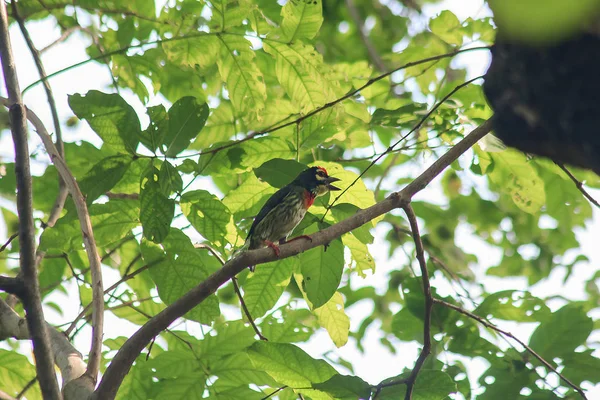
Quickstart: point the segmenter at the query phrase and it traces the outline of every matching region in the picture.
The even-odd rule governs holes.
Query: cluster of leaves
[[[242,245],[249,225],[266,199],[308,165],[321,165],[340,180],[343,195],[320,197],[294,234],[309,234],[341,221],[410,182],[424,155],[436,155],[463,136],[465,124],[475,124],[492,115],[478,85],[465,86],[440,106],[414,135],[398,140],[416,125],[427,108],[465,81],[466,71],[451,65],[451,57],[415,65],[373,82],[380,73],[370,65],[367,48],[344,1],[290,0],[284,5],[264,0],[175,1],[157,11],[152,1],[80,2],[72,13],[72,1],[19,1],[20,14],[28,19],[54,18],[63,31],[82,24],[79,13],[99,14],[99,25],[83,26],[96,33],[87,53],[110,68],[116,85],[133,93],[144,104],[157,93],[171,106],[148,106],[145,129],[133,107],[118,94],[95,91],[69,96],[70,109],[103,141],[99,149],[86,141],[65,144],[65,157],[88,202],[95,237],[106,268],[117,269],[125,281],[105,298],[108,311],[139,326],[219,268],[220,259],[195,243],[207,244],[226,260]],[[260,399],[276,391],[275,398],[292,399],[299,393],[311,399],[401,398],[405,389],[406,370],[374,387],[353,374],[353,365],[340,358],[314,359],[296,344],[309,340],[318,329],[326,329],[335,347],[345,346],[350,337],[361,351],[368,327],[379,326],[379,340],[394,353],[397,342],[423,342],[424,297],[420,279],[413,271],[414,250],[404,218],[392,213],[341,237],[325,249],[316,249],[288,259],[258,266],[255,273],[243,272],[239,277],[247,308],[268,342],[256,342],[253,328],[221,311],[238,301],[228,285],[185,315],[184,321],[199,323],[204,334],[198,337],[177,329],[166,331],[148,353],[139,357],[119,392],[119,398],[169,399],[194,398]],[[539,324],[528,344],[549,362],[556,362],[573,383],[598,382],[600,363],[587,340],[595,325],[587,313],[598,305],[600,294],[592,278],[586,287],[588,300],[576,303],[565,299],[563,307],[552,313],[545,300],[520,291],[485,292],[475,281],[472,269],[480,260],[456,241],[457,228],[465,227],[503,257],[485,273],[498,277],[525,276],[531,284],[545,280],[555,268],[571,269],[586,256],[568,257],[580,247],[574,232],[592,216],[590,206],[566,175],[552,164],[509,149],[484,150],[476,145],[469,161],[453,164],[442,179],[443,198],[413,204],[422,223],[430,273],[458,290],[443,301],[468,308],[481,318]],[[485,389],[482,399],[517,398],[525,387],[535,396],[554,396],[545,371],[523,349],[503,348],[473,320],[436,304],[432,322],[433,352],[416,382],[414,398],[441,399],[456,391],[471,399],[473,386]],[[495,32],[488,18],[460,22],[449,10],[430,20],[426,30],[409,35],[409,18],[369,1],[356,1],[354,7],[373,26],[365,31],[368,42],[390,68],[454,51],[477,40],[489,45]],[[91,300],[90,280],[75,210],[69,199],[57,224],[41,233],[40,249],[47,253],[39,274],[44,296],[64,289],[65,282],[76,278],[82,306]],[[404,251],[408,255],[389,276],[389,285],[383,292],[363,283],[361,277],[378,273],[368,247],[375,241],[370,228],[383,225],[392,258]],[[42,175],[34,178],[34,206],[41,220],[51,212],[58,190],[56,169],[48,165]],[[13,352],[0,351],[0,390],[18,393],[29,378],[14,373]],[[359,302],[372,303],[373,312],[352,333],[346,310]],[[465,378],[468,366],[453,356],[485,359],[490,366],[477,383]],[[2,162],[1,196],[14,202],[14,164]],[[126,338],[105,339],[107,363]],[[9,208],[1,208],[8,232],[16,232],[16,218]],[[600,188],[600,178],[578,170],[589,186]],[[3,254],[18,255],[18,241],[13,241]],[[0,272],[9,273],[14,265],[2,258]],[[519,250],[527,245],[536,255],[525,258]],[[337,100],[368,83],[367,87],[343,101]],[[405,41],[402,52],[391,51],[393,44]],[[377,165],[370,162],[388,149]]]

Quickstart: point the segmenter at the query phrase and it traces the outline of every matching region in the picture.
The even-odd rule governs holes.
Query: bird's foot
[[[272,248],[276,256],[279,257],[280,255],[280,250],[278,245],[270,241],[266,241],[265,239],[265,243],[268,247]]]
[[[289,240],[285,241],[285,239],[284,238],[284,243],[288,243],[299,239],[305,239],[310,241],[311,243],[312,241],[312,240],[311,236],[307,235],[300,235],[298,236],[293,238]],[[280,244],[282,244],[281,242],[280,240]]]

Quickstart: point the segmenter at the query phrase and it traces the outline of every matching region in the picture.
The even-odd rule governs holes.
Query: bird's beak
[[[327,177],[325,180],[327,187],[330,191],[337,191],[341,190],[341,189],[335,186],[331,185],[332,182],[340,181],[341,179],[333,177]]]

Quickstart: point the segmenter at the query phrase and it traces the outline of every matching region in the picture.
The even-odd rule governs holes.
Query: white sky
[[[355,368],[355,374],[373,384],[401,372],[404,367],[411,367],[418,356],[417,344],[401,344],[396,340],[397,354],[393,355],[379,343],[378,325],[368,329],[365,342],[366,355],[357,351],[351,338],[347,346],[333,352],[351,362]],[[583,283],[598,270],[600,259],[597,243],[600,236],[600,213],[594,208],[594,218],[587,231],[577,233],[584,253],[590,258],[590,263],[579,263],[570,279],[563,285],[564,269],[558,267],[547,281],[530,288],[534,295],[543,296],[560,293],[574,299],[581,298],[584,294]],[[90,63],[52,78],[51,82],[60,116],[60,121],[64,121],[72,115],[67,103],[67,94],[84,93],[92,89],[104,90],[111,81],[106,67],[95,63]],[[473,267],[473,271],[489,292],[493,292],[505,289],[528,289],[525,279],[500,279],[484,276],[485,268],[496,263],[499,255],[481,243],[477,243],[463,228],[459,236],[459,243],[468,244],[469,251],[476,253],[481,261],[480,265]],[[43,59],[47,73],[61,69],[87,58],[79,34],[74,34],[70,39],[43,54]],[[387,254],[387,244],[378,228],[375,244],[370,247],[376,260],[377,272],[362,283],[376,287],[381,293],[387,286],[388,274],[405,260],[387,260],[383,255]],[[38,79],[37,71],[27,48],[17,27],[13,25],[11,33],[21,89]],[[426,12],[434,16],[441,9],[450,9],[462,20],[469,16],[476,17],[490,14],[480,0],[447,0],[440,5],[425,7]],[[51,128],[52,122],[43,87],[39,85],[25,94],[24,101]],[[57,38],[61,34],[53,24],[46,21],[27,24],[37,48],[42,48]],[[488,66],[489,54],[482,52],[473,52],[460,55],[455,62],[468,66],[469,77],[481,75]],[[54,324],[72,320],[78,312],[74,302],[63,295],[57,294],[50,299],[63,306],[63,317],[47,308],[47,319]],[[128,335],[135,329],[133,325],[113,317],[107,312],[105,324],[105,338]],[[335,348],[325,331],[321,330],[309,343],[300,345],[314,357]],[[99,143],[85,122],[76,129],[63,128],[65,142],[83,138]],[[347,310],[351,320],[351,330],[357,329],[362,319],[371,313],[371,307],[364,304],[359,304]],[[514,324],[498,322],[499,326],[510,330],[526,342],[535,325],[516,328]],[[475,387],[477,376],[487,368],[487,363],[481,359],[469,360],[471,383]],[[4,135],[4,139],[0,141],[0,160],[12,159],[12,143],[9,135]],[[90,330],[84,329],[75,340],[75,345],[85,354],[89,348]],[[122,90],[121,94],[136,107],[140,116],[145,115],[142,106],[137,98]],[[120,278],[113,270],[105,269],[104,281],[106,288]],[[436,189],[435,185],[418,196],[422,199],[435,198]],[[432,283],[444,294],[449,288],[439,280],[433,279]],[[589,398],[600,398],[600,384],[589,392]],[[239,319],[239,310],[224,309],[227,314]],[[7,235],[2,225],[0,231],[0,242],[4,242]],[[33,171],[40,173],[43,169],[43,165],[33,164]],[[31,152],[40,143],[32,137]],[[76,286],[71,284],[69,291],[75,296]],[[600,191],[592,191],[595,198],[600,199]],[[153,97],[150,102],[155,105],[161,100]],[[594,339],[599,341],[600,335],[596,334]],[[432,159],[425,162],[431,164]]]

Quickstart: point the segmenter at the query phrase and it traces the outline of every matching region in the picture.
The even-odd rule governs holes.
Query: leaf
[[[264,204],[269,196],[277,190],[267,183],[259,180],[254,174],[250,174],[242,184],[235,189],[230,191],[223,200],[223,204],[238,218],[242,218],[256,215]]]
[[[312,304],[313,309],[319,308],[329,301],[335,293],[340,283],[344,264],[344,248],[340,240],[335,240],[330,243],[326,249],[318,248],[300,254],[300,261],[303,280],[302,285],[308,299]]]
[[[284,307],[277,310],[281,312],[283,321],[271,316],[266,317],[260,325],[261,330],[263,335],[268,338],[270,342],[276,343],[288,343],[303,342],[308,340],[314,332],[315,318],[307,309],[292,310]]]
[[[267,161],[275,158],[288,159],[295,157],[295,152],[292,150],[287,142],[277,137],[264,137],[245,142],[239,147],[246,153],[242,156],[241,165],[251,168],[258,167]]]
[[[211,373],[219,377],[219,380],[226,380],[233,384],[245,385],[250,384],[276,386],[276,382],[265,372],[254,369],[248,355],[244,352],[237,352],[215,362],[211,363]]]
[[[276,158],[263,163],[260,167],[254,169],[254,173],[259,179],[268,183],[275,188],[281,188],[292,182],[298,175],[308,167],[294,160],[287,160]]]
[[[194,228],[209,241],[213,242],[218,241],[222,241],[227,233],[226,227],[231,218],[230,212],[225,205],[212,194],[203,190],[195,190],[184,194],[181,198],[180,206],[183,212]]]
[[[247,348],[255,342],[254,338],[255,334],[251,326],[243,321],[238,320],[217,325],[214,331],[209,334],[205,335],[198,345],[198,353],[201,358],[218,358],[223,356],[240,352]]]
[[[226,83],[230,98],[235,108],[242,112],[251,112],[256,114],[263,109],[266,98],[266,89],[263,76],[261,72],[254,61],[254,54],[250,49],[250,44],[245,38],[236,36],[218,36],[221,43],[220,57],[217,60],[217,64],[222,80]]]
[[[183,376],[179,376],[175,379],[167,379],[159,381],[155,390],[157,390],[156,398],[160,399],[179,400],[202,400],[205,386],[205,379],[206,377],[204,371],[199,370],[197,371],[189,372]]]
[[[175,210],[175,204],[174,200],[167,197],[161,189],[161,183],[159,180],[159,170],[151,166],[150,171],[145,175],[141,183],[140,196],[140,220],[142,224],[144,237],[156,243],[160,243],[165,239],[169,232],[171,223],[173,219]]]
[[[281,12],[282,20],[281,26],[282,36],[282,40],[289,42],[293,42],[299,39],[310,39],[314,38],[323,23],[322,8],[321,0],[291,0],[286,3]]]
[[[225,141],[233,137],[237,132],[236,123],[236,119],[233,114],[234,110],[230,101],[222,101],[217,108],[213,109],[203,130],[196,138],[189,148],[198,150],[207,148],[215,143]]]
[[[28,361],[26,357],[13,351],[2,349],[0,349],[0,382],[2,382],[2,386],[1,390],[7,393],[11,396],[15,396],[22,391],[23,387],[25,387],[31,379],[35,378],[36,374],[35,367]]]
[[[319,161],[320,162],[314,164],[324,167],[327,170],[329,175],[340,179],[340,181],[336,182],[335,186],[341,189],[338,196],[341,196],[337,203],[349,203],[359,208],[365,208],[369,207],[375,203],[374,195],[372,191],[366,188],[364,182],[360,179],[356,173],[344,169],[341,165],[336,163]],[[343,195],[341,194],[347,187],[348,189]],[[380,220],[379,218],[374,221]],[[354,183],[357,178],[358,180]]]
[[[168,349],[170,350],[161,353],[149,361],[149,366],[154,371],[153,375],[157,378],[161,379],[170,378],[176,378],[185,375],[190,372],[201,370],[201,360],[191,351],[186,351],[174,349]]]
[[[366,271],[371,271],[371,275],[375,273],[375,262],[369,251],[367,245],[363,243],[351,234],[346,234],[342,236],[343,244],[349,248],[351,252],[352,258],[355,262],[355,267],[358,274],[363,278],[367,277]]]
[[[181,177],[179,173],[175,167],[166,160],[162,164],[159,172],[159,176],[158,183],[160,184],[160,188],[161,192],[167,196],[173,193],[180,193],[183,188],[183,182]]]
[[[212,21],[216,22],[218,30],[223,31],[227,29],[241,25],[244,20],[247,19],[251,11],[251,3],[249,1],[241,0],[213,0],[211,1],[213,16]]]
[[[251,274],[243,285],[244,299],[249,312],[252,317],[256,319],[261,317],[269,310],[274,307],[290,282],[293,270],[298,267],[298,259],[294,257],[259,265],[253,274]]]
[[[548,306],[542,300],[532,296],[530,293],[511,290],[505,290],[488,295],[485,299],[474,311],[475,314],[487,319],[494,318],[524,322],[536,322],[546,320],[550,313]]]
[[[165,136],[168,130],[168,117],[164,105],[156,105],[158,106],[148,107],[146,111],[150,119],[150,122],[147,128],[141,133],[140,138],[141,143],[154,153],[163,142]]]
[[[134,110],[122,97],[117,94],[107,94],[94,90],[90,90],[84,97],[79,94],[70,95],[68,100],[71,108],[78,118],[87,120],[91,127],[105,143],[117,151],[127,152],[135,154],[141,132],[140,122]]]
[[[141,247],[143,259],[146,263],[154,265],[150,269],[151,276],[156,284],[160,298],[168,305],[174,302],[200,282],[207,278],[209,274],[220,268],[220,264],[215,257],[211,257],[207,253],[194,248],[187,236],[177,229],[172,229],[163,243],[165,250],[153,243],[143,239]],[[200,304],[186,314],[186,318],[206,324],[210,324],[214,319],[220,315],[219,304],[215,295],[211,295]]]
[[[532,214],[537,213],[546,201],[546,196],[543,182],[539,177],[534,167],[526,159],[526,155],[511,149],[504,150],[506,151],[491,153],[484,153],[477,151],[480,156],[480,164],[482,164],[482,169],[490,163],[490,158],[494,163],[494,167],[492,171],[488,171],[489,179],[497,185],[499,189],[510,194],[513,201],[517,207],[526,212]]]
[[[322,306],[313,310],[313,312],[317,317],[319,324],[326,329],[331,339],[338,348],[343,346],[347,343],[350,326],[350,322],[349,318],[344,311],[344,304],[342,295],[337,291],[330,300]]]
[[[79,183],[80,189],[86,198],[86,202],[88,205],[111,189],[119,182],[126,172],[133,160],[130,156],[120,154],[107,157],[101,160],[91,168]]]
[[[204,126],[209,114],[209,106],[205,103],[199,103],[195,97],[188,96],[180,99],[169,109],[168,114],[169,122],[167,132],[163,138],[163,143],[166,147],[165,155],[168,157],[174,157],[185,149],[190,145],[190,141],[198,135]]]
[[[264,342],[257,342],[246,351],[253,365],[258,371],[264,371],[267,373],[280,384],[289,386],[293,388],[304,388],[309,387],[314,383],[320,383],[325,381],[332,377],[336,372],[329,364],[322,360],[316,360],[311,357],[301,349],[296,346],[291,344]]]
[[[440,15],[430,21],[430,27],[431,31],[444,41],[449,44],[458,46],[462,44],[464,35],[460,22],[454,13],[448,10],[443,10]]]
[[[371,395],[371,385],[360,378],[356,376],[349,376],[336,374],[328,380],[322,383],[313,384],[313,388],[330,394],[337,399],[345,399],[349,400],[362,399],[369,399]]]
[[[307,113],[318,108],[331,100],[334,95],[330,88],[330,83],[324,79],[319,69],[314,66],[318,65],[322,68],[326,67],[320,56],[313,47],[299,43],[291,45],[287,45],[275,42],[264,43],[264,50],[275,58],[275,69],[277,78],[280,83],[294,104],[298,105],[303,113]],[[291,0],[288,4],[292,4]]]
[[[456,392],[457,388],[451,377],[444,372],[436,370],[421,370],[417,376],[411,399],[414,400],[442,400],[447,399],[449,395]],[[385,400],[394,400],[404,398],[406,390],[406,385],[402,384],[386,387],[381,390],[378,399]],[[408,374],[402,374],[397,377],[384,380],[382,383],[390,383],[396,380],[400,380],[408,378]]]
[[[199,33],[198,36],[188,37],[184,38],[178,37],[170,41],[163,41],[162,46],[170,61],[177,64],[192,67],[198,65],[202,67],[209,67],[217,62],[220,46],[219,40],[213,35],[203,33]]]
[[[557,357],[562,357],[570,354],[579,346],[583,344],[592,331],[593,327],[593,323],[592,318],[588,317],[583,306],[576,303],[566,305],[551,315],[551,317],[541,323],[532,334],[529,344],[540,356],[547,360],[551,360]]]

